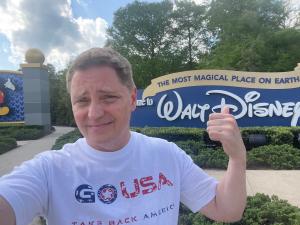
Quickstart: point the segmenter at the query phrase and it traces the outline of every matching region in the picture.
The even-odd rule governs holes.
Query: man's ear
[[[131,111],[134,111],[136,109],[137,99],[137,89],[135,88],[134,87],[131,91],[131,107],[132,105]]]

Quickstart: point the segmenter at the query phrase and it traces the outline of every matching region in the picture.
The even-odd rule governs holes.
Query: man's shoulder
[[[57,149],[45,151],[36,155],[35,158],[36,159],[55,161],[59,160],[63,160],[67,158],[69,158],[77,154],[74,152],[77,152],[79,148],[79,144],[81,140],[81,138],[79,139],[73,143],[67,143],[64,145],[63,145],[61,149],[55,150]]]

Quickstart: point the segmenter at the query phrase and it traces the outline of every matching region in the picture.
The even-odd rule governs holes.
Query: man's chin
[[[113,125],[112,121],[111,123],[103,124],[95,126],[88,126],[87,129],[89,134],[93,134],[93,133],[95,134],[96,132],[97,135],[102,134],[107,134],[112,127]]]
[[[112,137],[105,136],[97,136],[95,137],[88,137],[87,140],[88,144],[92,147],[98,150],[103,151],[109,151],[111,143],[113,143],[114,142]]]

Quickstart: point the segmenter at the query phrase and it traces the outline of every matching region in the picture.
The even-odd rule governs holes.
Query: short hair
[[[72,63],[67,73],[66,78],[66,83],[67,91],[70,93],[72,79],[76,71],[81,71],[86,70],[93,67],[102,66],[106,66],[110,67],[115,70],[120,82],[124,85],[130,90],[135,87],[133,79],[132,70],[131,65],[127,59],[114,50],[110,48],[92,48],[85,51],[78,55]]]

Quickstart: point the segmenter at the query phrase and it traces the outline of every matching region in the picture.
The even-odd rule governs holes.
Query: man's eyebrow
[[[103,90],[98,90],[97,93],[102,94],[117,94],[118,92],[117,91]]]
[[[115,95],[119,93],[117,91],[105,90],[99,90],[98,89],[97,94],[106,95]],[[74,99],[78,100],[79,99],[85,96],[86,94],[87,96],[88,91],[81,91],[83,92],[76,93],[74,97]]]
[[[73,97],[74,97],[74,101],[75,99],[76,101],[82,98],[86,95],[87,92],[85,91],[81,92],[80,94],[80,92],[75,94]]]

